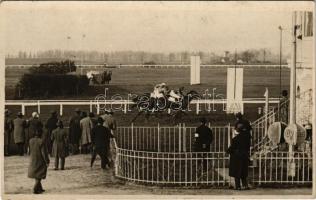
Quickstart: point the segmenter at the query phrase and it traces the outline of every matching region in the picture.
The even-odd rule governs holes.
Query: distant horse
[[[113,71],[105,71],[101,72],[97,71],[89,71],[87,74],[88,79],[89,79],[91,84],[109,84],[111,80],[112,72]]]
[[[137,107],[138,111],[138,113],[132,120],[133,123],[141,114],[145,113],[145,117],[147,121],[151,115],[157,116],[156,115],[157,113],[166,112],[168,112],[173,118],[173,122],[177,122],[175,121],[181,119],[182,115],[183,114],[187,114],[183,111],[186,111],[188,107],[190,102],[194,99],[196,99],[200,98],[200,97],[196,91],[192,90],[191,90],[178,101],[173,102],[168,100],[169,96],[168,95],[164,97],[158,98],[156,98],[150,97],[150,93],[145,93],[134,98],[133,101],[135,104],[134,103],[133,107]]]

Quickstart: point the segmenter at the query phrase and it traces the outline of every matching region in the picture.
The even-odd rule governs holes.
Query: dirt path
[[[102,170],[100,166],[100,160],[97,158],[95,165],[92,169],[89,167],[90,157],[89,155],[78,155],[76,156],[71,156],[66,159],[66,169],[63,171],[54,171],[53,169],[54,159],[51,159],[51,164],[49,168],[47,178],[42,182],[43,186],[46,190],[44,196],[49,195],[67,194],[84,195],[263,195],[311,195],[313,189],[309,188],[291,188],[287,189],[269,188],[258,188],[246,191],[236,191],[227,188],[219,189],[210,188],[208,189],[196,189],[174,188],[165,188],[153,186],[143,186],[119,180],[114,177],[114,170]],[[27,179],[28,156],[19,157],[18,155],[4,158],[4,189],[6,194],[32,194],[33,180],[28,178]]]

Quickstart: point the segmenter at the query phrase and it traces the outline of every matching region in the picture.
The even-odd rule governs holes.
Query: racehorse
[[[136,97],[132,100],[135,104],[131,107],[137,107],[138,111],[137,115],[132,119],[133,123],[140,115],[144,113],[145,115],[145,119],[148,120],[151,115],[153,115],[157,118],[157,113],[167,112],[173,117],[173,121],[175,124],[177,120],[181,119],[182,115],[183,114],[187,114],[183,111],[186,111],[188,107],[190,102],[194,99],[196,99],[200,98],[200,97],[196,91],[192,90],[191,90],[177,101],[174,102],[167,99],[170,97],[167,95],[163,97],[157,98],[150,97],[150,93],[145,93]]]
[[[109,84],[110,80],[111,82],[112,71],[105,71],[101,72],[97,71],[89,71],[87,74],[88,79],[91,80],[92,85],[93,84]]]

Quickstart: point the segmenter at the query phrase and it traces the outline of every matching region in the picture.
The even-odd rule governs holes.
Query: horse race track
[[[177,89],[183,85],[185,88],[185,92],[192,90],[198,91],[200,95],[204,94],[207,88],[210,94],[221,95],[226,96],[226,83],[227,69],[222,67],[212,68],[201,68],[201,84],[192,86],[189,83],[190,68],[165,68],[167,69],[137,68],[132,67],[130,68],[112,68],[112,80],[109,85],[103,86],[93,86],[88,90],[77,96],[63,96],[53,97],[49,99],[85,99],[94,100],[94,97],[99,94],[104,94],[104,87],[108,88],[107,94],[110,99],[114,95],[120,95],[123,99],[127,99],[129,94],[140,94],[152,91],[155,84],[165,82],[172,89]],[[265,91],[265,87],[269,87],[270,97],[278,97],[279,87],[279,68],[270,68],[246,67],[244,70],[244,97],[254,97],[262,98]],[[28,69],[18,69],[6,68],[6,99],[13,99],[14,95],[14,86],[23,74],[27,73]],[[221,108],[217,108],[215,112],[208,113],[202,111],[199,116],[205,116],[212,124],[221,125],[225,125],[229,122],[233,122],[234,117],[228,115],[224,112],[219,111],[223,107],[221,104]],[[120,125],[127,125],[131,123],[131,119],[137,114],[136,110],[126,114],[119,112],[115,113]],[[254,104],[246,104],[245,111],[249,120],[254,120],[258,118],[257,111],[258,107],[262,107],[264,105]],[[157,123],[169,125],[171,121],[167,114],[163,114],[149,121],[146,125],[157,125]],[[288,68],[282,68],[282,83],[283,89],[289,89],[289,82],[290,74]],[[58,111],[59,106],[46,106],[41,109],[41,118],[46,121],[50,110],[54,109]],[[194,111],[183,117],[183,123],[199,122]],[[61,119],[68,121],[76,106],[65,106],[64,116]],[[25,110],[27,118],[32,112],[37,110],[37,107],[29,107]],[[145,118],[141,116],[134,122],[139,125],[144,125]],[[19,106],[10,106],[9,108],[15,113],[21,109]],[[89,111],[89,106],[80,106],[79,108],[86,111]]]

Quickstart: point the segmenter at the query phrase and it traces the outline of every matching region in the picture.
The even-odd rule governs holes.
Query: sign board
[[[191,60],[190,73],[190,83],[191,85],[196,84],[200,84],[200,56],[191,56]]]
[[[290,145],[302,145],[300,144],[304,143],[306,135],[306,131],[302,126],[295,124],[290,124],[285,130],[284,135],[285,141]]]
[[[279,122],[274,122],[276,123],[271,124],[268,129],[268,136],[269,140],[271,140],[273,146],[277,146],[280,142],[281,136],[281,123]]]
[[[244,109],[243,102],[243,68],[228,68],[227,71],[227,101],[226,112],[229,113],[235,113],[239,112],[243,113]]]

